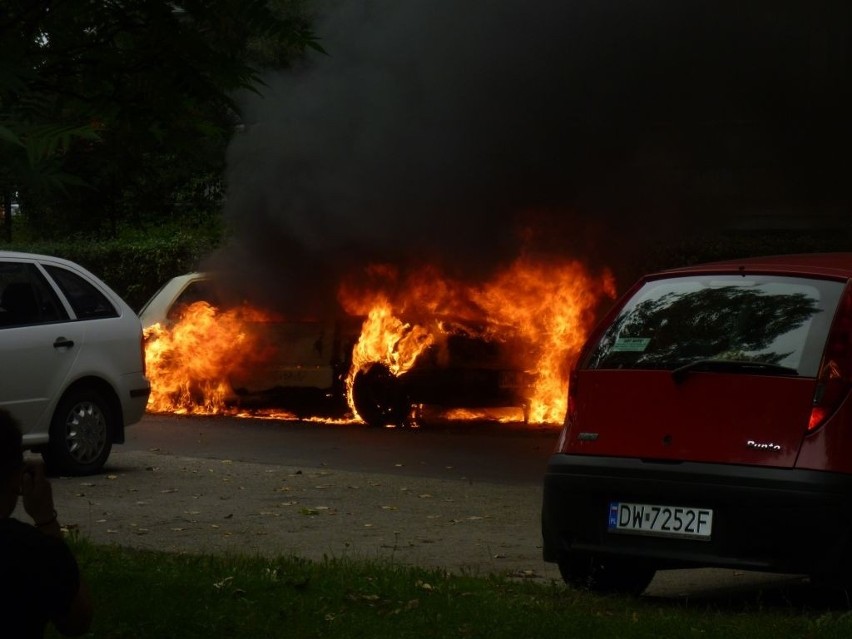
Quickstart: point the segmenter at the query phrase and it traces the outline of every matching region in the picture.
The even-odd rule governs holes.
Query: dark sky
[[[369,260],[436,261],[452,272],[476,279],[523,251],[612,265],[686,232],[715,229],[738,211],[830,206],[845,195],[848,129],[836,126],[848,116],[848,53],[850,11],[844,2],[750,2],[558,0],[341,0],[324,3],[315,29],[328,55],[313,54],[299,69],[268,75],[264,96],[245,100],[247,129],[233,140],[229,155],[227,219],[236,229],[238,242],[226,258],[278,283],[277,294],[288,303],[318,290],[332,290],[340,272]]]

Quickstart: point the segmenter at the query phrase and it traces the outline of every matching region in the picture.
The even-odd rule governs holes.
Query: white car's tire
[[[114,410],[107,400],[96,390],[88,388],[80,388],[69,391],[58,404],[51,424],[49,445],[42,453],[46,465],[52,473],[71,475],[89,475],[99,472],[103,467],[111,452],[113,437],[116,427]]]

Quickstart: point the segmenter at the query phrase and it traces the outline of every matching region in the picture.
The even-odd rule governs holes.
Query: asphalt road
[[[541,482],[547,459],[554,447],[558,432],[553,426],[549,428],[487,422],[442,422],[414,429],[379,429],[353,423],[332,423],[217,417],[146,415],[142,422],[128,429],[124,449],[146,451],[156,449],[160,452],[184,456],[314,468],[330,467],[340,470],[375,473],[390,472],[415,476],[517,484]]]

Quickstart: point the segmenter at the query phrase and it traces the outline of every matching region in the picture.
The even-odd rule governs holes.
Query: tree
[[[224,148],[240,116],[233,96],[240,90],[259,90],[262,61],[250,49],[262,41],[267,49],[298,53],[318,45],[298,7],[280,3],[272,9],[266,0],[8,0],[0,13],[0,41],[5,51],[0,59],[0,194],[6,199],[17,193],[30,221],[46,236],[74,233],[115,234],[119,221],[129,220],[139,224],[172,215],[179,201],[174,195],[192,183],[203,193],[216,192],[205,180],[215,183],[224,162]]]

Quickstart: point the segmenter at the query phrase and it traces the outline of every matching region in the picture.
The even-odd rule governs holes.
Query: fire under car
[[[544,478],[542,524],[544,560],[556,563],[568,584],[602,590],[641,592],[659,569],[715,567],[806,575],[849,585],[852,575],[852,286],[852,254],[815,254],[757,258],[689,267],[646,276],[629,290],[590,336],[570,377],[568,414]]]
[[[363,361],[353,370],[352,352],[361,332],[364,318],[345,316],[319,320],[268,319],[247,322],[239,333],[253,336],[254,349],[263,353],[249,365],[228,373],[229,404],[256,407],[282,407],[307,417],[320,404],[344,411],[353,409],[369,426],[399,426],[412,424],[420,405],[475,409],[505,407],[518,408],[526,420],[528,407],[527,399],[533,380],[533,375],[512,364],[510,357],[518,354],[518,346],[486,338],[475,327],[457,320],[442,320],[443,333],[419,355],[414,365],[403,373],[393,372],[387,362]],[[171,279],[149,300],[139,314],[147,335],[155,325],[173,327],[187,320],[187,310],[200,301],[221,309],[227,306],[212,273],[184,274]],[[155,397],[158,383],[155,366],[148,366]],[[215,340],[210,339],[202,348],[214,348]]]

